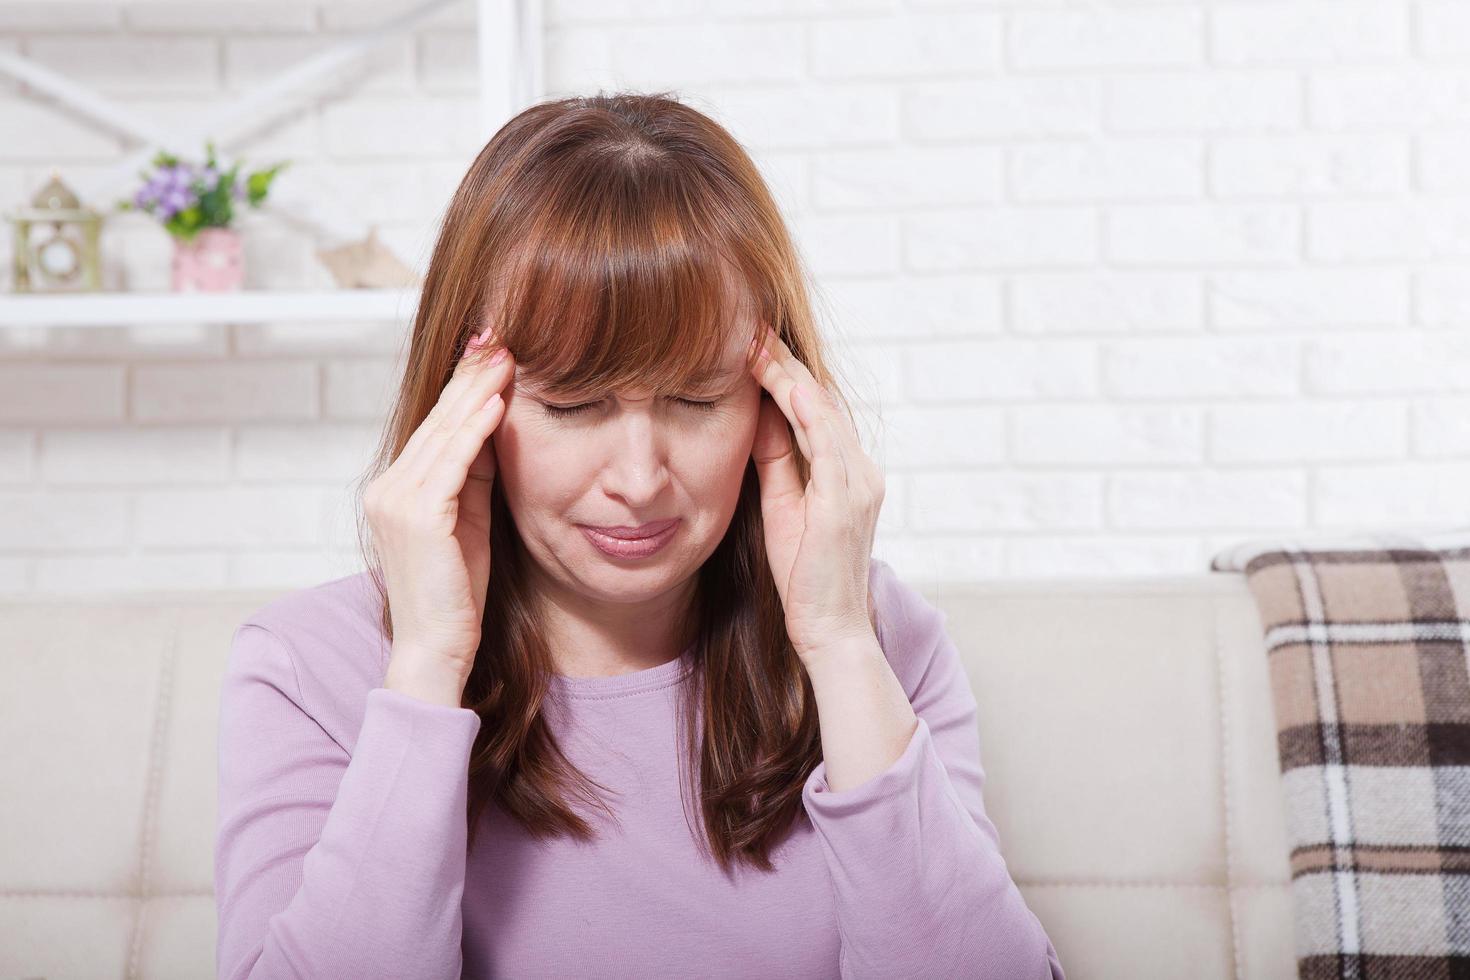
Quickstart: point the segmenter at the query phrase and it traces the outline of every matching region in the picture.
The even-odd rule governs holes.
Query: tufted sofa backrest
[[[1010,873],[1053,939],[1070,980],[1171,978],[1269,980],[1294,976],[1289,875],[1271,703],[1259,619],[1241,576],[1206,572],[1197,576],[912,584],[946,612],[948,629],[964,657],[977,698],[987,811],[998,828]],[[0,599],[0,734],[8,748],[0,757],[0,978],[200,978],[213,973],[215,918],[212,884],[219,687],[233,629],[278,592],[244,591]]]

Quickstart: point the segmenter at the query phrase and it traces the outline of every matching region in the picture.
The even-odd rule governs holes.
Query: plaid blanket
[[[1298,975],[1306,980],[1422,980],[1470,977],[1470,592],[1470,532],[1469,528],[1442,532],[1367,534],[1293,542],[1247,542],[1215,555],[1211,569],[1244,572],[1263,624],[1286,802]]]

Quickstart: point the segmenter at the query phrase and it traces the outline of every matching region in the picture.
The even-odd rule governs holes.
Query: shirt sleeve
[[[221,980],[328,977],[459,977],[462,965],[462,900],[466,862],[468,757],[481,722],[474,710],[433,704],[384,687],[370,689],[358,738],[351,755],[318,724],[304,700],[290,653],[274,632],[248,622],[236,630],[222,683],[218,739],[218,817],[214,862],[217,931],[216,969]]]
[[[827,785],[825,761],[819,764],[804,783],[803,800],[823,849],[832,876],[842,953],[840,971],[842,978],[933,977],[1066,980],[1055,947],[1008,873],[996,828],[985,813],[976,702],[958,651],[945,630],[946,615],[884,567],[875,579],[883,633],[891,661],[898,661],[918,723],[902,755],[887,769],[857,786],[834,792]]]

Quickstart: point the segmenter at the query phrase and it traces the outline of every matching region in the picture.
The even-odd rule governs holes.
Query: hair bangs
[[[672,194],[661,199],[647,184],[639,197],[607,193],[605,188],[590,189],[587,197],[551,209],[555,214],[538,216],[541,233],[525,235],[502,260],[504,286],[497,301],[486,308],[500,311],[490,325],[516,356],[518,368],[542,390],[560,396],[644,386],[658,393],[689,392],[720,377],[728,349],[738,343],[743,351],[757,334],[759,297],[772,291],[753,287],[745,266],[732,257],[732,247],[715,239],[707,224],[675,209]]]

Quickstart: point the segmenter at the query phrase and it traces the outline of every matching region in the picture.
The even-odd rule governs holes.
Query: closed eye
[[[579,414],[591,410],[597,403],[589,403],[572,406],[556,406],[546,403],[542,403],[545,410],[549,413],[556,416],[570,416]]]
[[[581,414],[593,410],[600,402],[585,403],[569,406],[557,406],[542,402],[543,406],[551,415],[562,417],[567,417]],[[703,401],[680,398],[674,398],[673,400],[679,403],[697,411],[711,411],[719,404],[718,400],[710,401]]]

